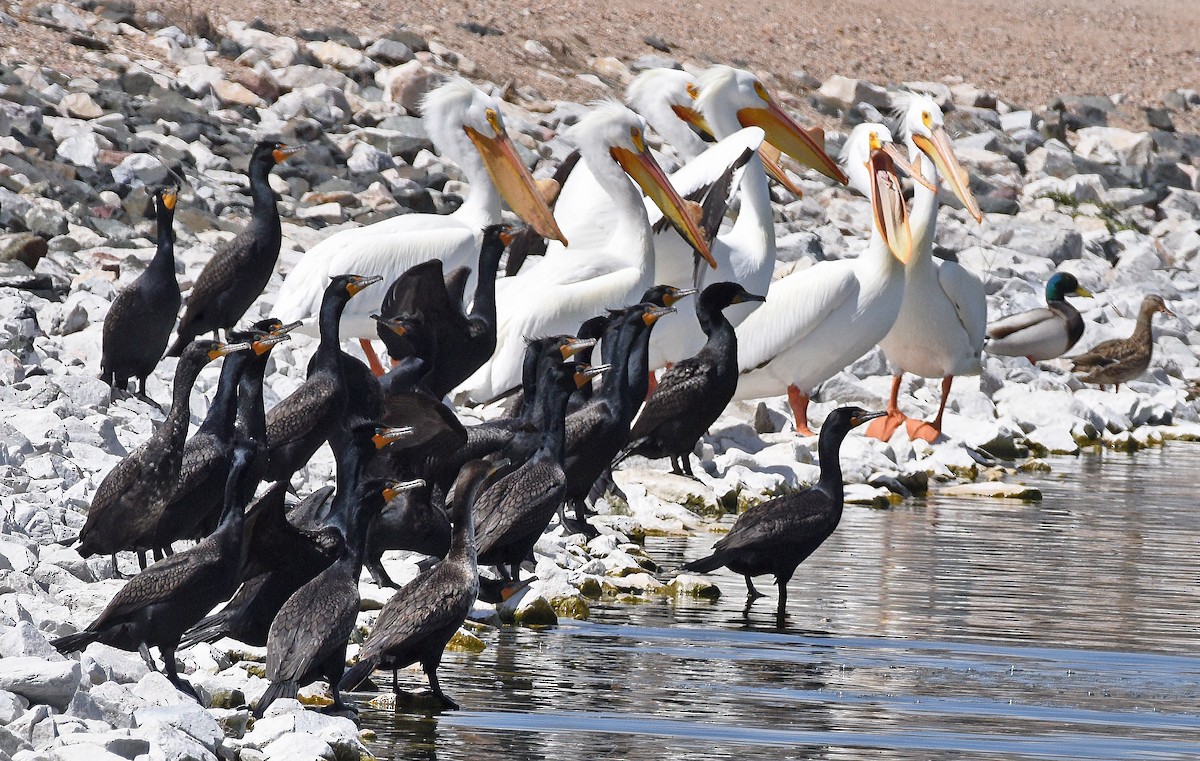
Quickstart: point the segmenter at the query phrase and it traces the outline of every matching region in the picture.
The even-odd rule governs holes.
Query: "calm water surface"
[[[1200,444],[1179,444],[1131,455],[1102,452],[1053,460],[1054,472],[1025,480],[1042,487],[1042,503],[933,497],[884,511],[848,507],[838,532],[800,568],[789,587],[789,617],[781,630],[774,617],[774,588],[747,610],[743,581],[724,571],[712,574],[725,593],[720,600],[593,606],[591,620],[542,631],[507,628],[488,634],[488,649],[480,655],[448,654],[441,671],[443,686],[465,709],[434,715],[364,710],[362,723],[380,735],[372,750],[382,758],[577,761],[584,759],[1200,759],[1200,508],[1195,497],[1200,474]],[[684,539],[650,540],[646,549],[666,568],[703,555],[717,536],[705,533]],[[415,676],[401,686],[424,686]]]

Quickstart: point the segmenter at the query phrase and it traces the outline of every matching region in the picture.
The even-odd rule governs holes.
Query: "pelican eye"
[[[922,113],[922,121],[925,127],[932,130],[932,118],[930,112],[927,111]]]
[[[641,130],[634,126],[630,131],[630,137],[633,144],[639,153],[644,153],[646,150],[646,145]]]
[[[881,149],[881,142],[876,131],[869,132],[869,146],[871,151],[876,151]]]
[[[699,95],[699,90],[697,86],[693,83],[687,83],[686,87],[686,91],[690,98],[694,100],[698,99]]]
[[[765,101],[769,101],[770,99],[769,95],[765,87],[760,82],[756,81],[754,83],[754,91],[761,99]]]
[[[502,130],[499,119],[499,116],[495,109],[486,109],[486,119],[489,125],[494,131],[496,135],[500,134]]]

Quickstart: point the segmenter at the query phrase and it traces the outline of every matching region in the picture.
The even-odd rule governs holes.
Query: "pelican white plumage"
[[[604,198],[592,201],[613,210],[606,228],[589,225],[572,226],[577,211],[559,201],[556,206],[560,222],[572,240],[569,252],[552,241],[543,262],[508,279],[497,295],[497,347],[492,359],[461,387],[477,400],[489,399],[518,385],[525,337],[550,334],[573,333],[583,321],[611,309],[634,303],[651,283],[652,265],[651,229],[642,196],[630,179],[637,183],[672,222],[685,230],[691,244],[705,256],[711,256],[696,223],[648,150],[644,139],[645,121],[624,106],[614,102],[600,102],[566,134],[576,144]]]
[[[798,195],[800,191],[776,165],[760,151],[748,159],[737,182],[741,206],[736,220],[728,230],[714,238],[712,251],[717,267],[696,273],[690,265],[685,244],[674,231],[664,231],[655,237],[655,283],[702,288],[714,282],[730,281],[739,283],[750,293],[767,293],[775,265],[774,219],[767,179],[769,173]],[[700,75],[693,109],[675,109],[672,113],[708,131],[721,142],[747,140],[746,128],[757,127],[763,131],[767,143],[840,183],[848,178],[823,149],[824,136],[820,130],[804,130],[778,106],[759,79],[749,72],[726,66],[714,66]],[[707,340],[693,310],[684,310],[660,320],[650,341],[650,367],[656,369],[693,355]],[[683,194],[692,177],[710,182],[729,166],[729,159],[714,149],[692,160],[671,178]],[[725,309],[726,318],[735,326],[761,305],[755,301]]]
[[[664,141],[674,149],[683,163],[695,158],[704,152],[709,146],[690,126],[699,117],[694,110],[694,102],[698,94],[697,79],[690,73],[680,69],[652,68],[644,71],[634,78],[627,87],[625,102],[633,110],[644,118],[647,123]]]
[[[938,208],[937,189],[944,179],[976,222],[982,222],[982,213],[969,188],[969,177],[953,153],[940,109],[930,96],[906,92],[899,101],[910,159],[934,189],[916,185],[910,217],[915,253],[906,265],[904,301],[894,326],[880,344],[894,372],[887,416],[874,421],[866,434],[887,440],[906,418],[899,410],[897,398],[903,372],[910,372],[927,378],[942,378],[940,407],[933,422],[907,421],[909,438],[932,442],[940,436],[943,415],[953,376],[979,374],[987,319],[986,293],[980,280],[960,264],[933,258],[933,245]]]
[[[873,214],[870,237],[865,251],[853,260],[825,261],[770,283],[766,302],[737,326],[739,365],[742,372],[735,398],[746,399],[777,395],[786,387],[798,434],[812,435],[807,419],[808,395],[819,385],[869,351],[888,332],[900,311],[905,288],[904,264],[911,256],[913,244],[901,189],[893,164],[911,167],[894,146],[887,126],[865,122],[855,127],[844,146],[843,159],[850,186],[870,199]]]
[[[284,281],[273,314],[287,316],[287,322],[302,321],[301,331],[315,334],[320,301],[330,277],[342,274],[379,275],[389,284],[414,264],[441,258],[446,270],[475,263],[482,241],[483,228],[501,221],[501,199],[542,235],[562,241],[566,240],[504,129],[499,101],[458,77],[429,92],[423,104],[424,125],[439,154],[460,166],[471,188],[462,205],[450,215],[405,214],[362,227],[337,232],[307,251]],[[341,336],[359,338],[369,359],[375,360],[368,341],[376,335],[376,324],[369,316],[378,311],[385,288],[350,305],[342,316]]]

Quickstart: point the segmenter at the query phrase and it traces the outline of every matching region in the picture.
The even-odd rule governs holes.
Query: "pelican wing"
[[[938,280],[943,291],[953,304],[961,325],[966,332],[971,346],[976,354],[981,352],[987,327],[987,312],[986,293],[982,283],[978,277],[956,262],[942,261],[938,267]]]
[[[765,302],[743,320],[737,327],[739,370],[744,373],[768,363],[811,332],[831,312],[857,291],[858,283],[851,266],[815,266],[791,274],[771,284]]]

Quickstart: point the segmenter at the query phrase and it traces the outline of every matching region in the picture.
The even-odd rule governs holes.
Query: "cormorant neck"
[[[450,549],[448,556],[467,560],[473,568],[476,564],[477,555],[474,536],[473,501],[470,497],[475,495],[462,495],[455,498],[451,517],[453,524]]]
[[[319,361],[336,361],[340,350],[340,322],[341,316],[347,302],[347,295],[327,291],[322,303],[319,315],[319,327],[320,339],[318,347],[313,359],[323,358]]]
[[[498,242],[492,246],[485,246],[481,251],[478,262],[478,269],[476,285],[471,311],[471,317],[486,319],[491,325],[496,323],[496,280],[500,259],[505,247]]]
[[[238,352],[227,357],[222,366],[217,388],[207,414],[199,429],[200,432],[226,437],[232,434],[236,419],[237,405],[237,392],[247,359],[244,352]]]
[[[253,218],[257,223],[272,222],[277,229],[280,225],[278,212],[276,204],[278,199],[276,194],[270,186],[269,175],[274,165],[271,161],[264,160],[256,161],[252,160],[249,169],[251,194],[253,202]]]
[[[267,441],[263,385],[268,355],[264,354],[251,359],[247,367],[243,371],[238,386],[238,397],[236,427],[242,435],[259,444],[265,445]]]
[[[571,391],[559,382],[552,382],[546,390],[542,414],[542,435],[541,448],[561,464],[565,453],[566,410]]]
[[[651,330],[645,326],[635,326],[626,364],[625,376],[621,384],[624,394],[621,402],[623,410],[636,414],[636,409],[646,397],[649,389],[648,368],[649,353],[648,349]]]
[[[709,337],[710,342],[719,334],[733,334],[733,327],[724,314],[723,309],[727,306],[705,298],[706,294],[702,294],[697,304],[696,312],[699,323],[705,335]]]
[[[175,239],[173,228],[173,211],[162,206],[157,213],[157,248],[148,268],[167,275],[175,279],[174,245]]]
[[[844,490],[842,472],[840,461],[840,447],[848,431],[836,425],[830,425],[822,429],[818,447],[820,475],[817,487],[834,498],[836,503],[840,504],[843,498]]]
[[[189,361],[185,359],[177,363],[172,392],[172,403],[164,422],[171,445],[181,445],[187,433],[190,421],[190,394],[197,378],[206,362],[197,360]]]

